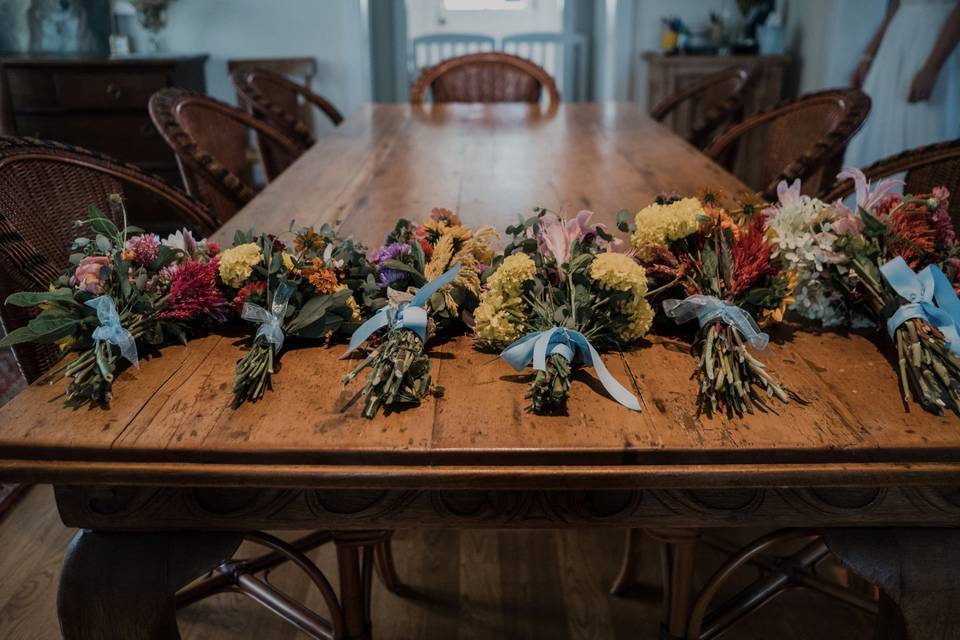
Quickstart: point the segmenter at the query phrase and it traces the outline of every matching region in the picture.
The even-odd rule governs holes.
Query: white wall
[[[369,56],[364,9],[365,3],[357,0],[178,0],[170,4],[167,27],[161,34],[170,53],[206,53],[210,55],[206,68],[208,94],[234,104],[235,96],[227,71],[227,58],[310,56],[317,58],[318,71],[312,87],[326,97],[346,115],[370,99]],[[132,32],[138,50],[148,49],[147,34],[137,26]]]
[[[480,11],[459,10],[451,11],[445,10],[443,0],[406,0],[408,35],[408,39],[431,33],[467,32],[484,34],[499,39],[506,35],[527,32],[555,32],[562,31],[562,13],[563,0],[528,0],[526,8],[518,10]]]

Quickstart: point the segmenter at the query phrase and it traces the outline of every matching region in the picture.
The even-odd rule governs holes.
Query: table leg
[[[58,611],[62,634],[66,640],[111,640],[117,638],[136,640],[176,640],[180,638],[176,622],[174,597],[177,590],[204,573],[228,560],[240,545],[243,536],[238,533],[209,533],[187,532],[163,533],[119,533],[82,530],[77,533],[66,552],[58,592]]]
[[[850,528],[825,531],[824,538],[831,551],[847,566],[862,577],[879,586],[881,593],[880,606],[875,635],[876,640],[943,640],[960,638],[960,583],[957,579],[957,569],[960,565],[960,529]]]
[[[687,624],[690,613],[693,596],[693,577],[695,562],[696,543],[700,532],[695,529],[645,529],[648,535],[659,542],[661,547],[661,568],[664,592],[661,635],[662,640],[681,640],[685,637]]]
[[[620,569],[609,590],[610,594],[615,596],[624,595],[635,582],[638,569],[642,562],[642,543],[644,535],[642,529],[630,528],[626,534],[625,545]]]
[[[375,550],[377,546],[389,540],[390,532],[349,531],[334,533],[334,540],[337,552],[340,587],[340,603],[343,611],[345,624],[345,640],[368,640],[372,639],[371,620],[371,595]]]

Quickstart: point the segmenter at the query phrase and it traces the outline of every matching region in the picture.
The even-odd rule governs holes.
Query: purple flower
[[[385,262],[393,260],[399,260],[404,256],[410,255],[412,249],[408,244],[395,242],[381,247],[373,252],[371,256],[371,263],[378,267],[378,284],[381,288],[385,288],[404,277],[405,273],[399,270],[387,268],[382,266]]]

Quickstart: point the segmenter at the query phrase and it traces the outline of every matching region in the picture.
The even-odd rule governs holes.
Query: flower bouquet
[[[613,398],[628,408],[640,411],[640,405],[636,397],[616,381],[606,369],[597,350],[627,348],[644,336],[653,321],[653,308],[646,302],[647,280],[644,269],[628,256],[614,251],[613,239],[600,226],[589,224],[592,213],[583,210],[572,220],[566,221],[541,208],[536,215],[506,229],[513,240],[485,278],[485,289],[476,313],[476,336],[479,347],[503,351],[499,355],[519,371],[532,364],[537,373],[529,389],[530,409],[537,414],[551,414],[565,411],[573,367],[581,365],[594,367],[601,382]]]
[[[896,347],[901,388],[905,404],[916,399],[924,409],[941,415],[947,407],[960,415],[960,332],[960,303],[954,290],[959,262],[956,236],[948,211],[949,192],[938,187],[929,194],[903,196],[893,190],[902,183],[897,180],[884,180],[871,186],[858,169],[848,169],[838,175],[839,179],[852,178],[856,188],[856,212],[838,203],[838,220],[833,226],[838,236],[836,244],[845,259],[835,266],[833,282],[852,311],[862,310],[875,321],[884,323]]]
[[[376,305],[374,271],[366,259],[363,246],[349,239],[341,239],[330,225],[325,224],[319,232],[308,226],[296,231],[291,251],[276,237],[265,234],[257,235],[252,231],[236,233],[232,247],[221,254],[219,265],[219,274],[223,284],[231,293],[235,310],[244,319],[259,325],[251,348],[236,364],[233,392],[235,408],[245,401],[257,401],[270,386],[276,359],[287,336],[324,340],[339,331],[348,331],[360,321],[362,308]]]
[[[165,239],[125,224],[121,229],[97,207],[90,207],[86,220],[77,221],[77,226],[88,226],[94,237],[78,236],[72,243],[69,267],[47,292],[22,292],[11,295],[6,303],[22,307],[39,307],[41,312],[26,325],[11,332],[0,341],[1,347],[30,342],[59,345],[62,356],[75,350],[77,357],[51,371],[50,376],[63,372],[70,379],[66,395],[73,401],[109,404],[112,398],[112,384],[120,357],[138,367],[138,344],[161,345],[173,339],[185,343],[189,323],[218,323],[227,320],[228,305],[217,287],[218,245],[205,240],[197,241],[186,229]],[[110,203],[127,217],[119,195],[110,197]]]
[[[367,342],[371,348],[368,354],[342,381],[345,386],[366,369],[371,369],[360,393],[366,397],[362,414],[371,419],[380,408],[406,404],[418,404],[431,390],[432,382],[429,360],[424,349],[426,343],[437,331],[446,329],[460,322],[469,324],[480,295],[480,276],[494,256],[488,242],[496,235],[492,228],[483,227],[475,231],[463,225],[455,214],[445,209],[434,209],[429,219],[419,226],[401,218],[387,236],[384,245],[373,252],[371,260],[377,270],[377,284],[385,293],[388,302],[352,335],[348,354]]]
[[[638,259],[657,288],[650,296],[657,297],[670,292],[685,295],[685,299],[665,299],[662,303],[666,315],[680,324],[695,319],[700,323],[693,350],[699,361],[694,375],[698,381],[697,414],[725,411],[728,415],[752,413],[754,408],[768,410],[768,398],[802,401],[795,393],[781,384],[747,348],[764,349],[769,337],[760,328],[780,321],[796,287],[796,275],[787,269],[782,259],[774,256],[774,249],[767,235],[765,217],[752,205],[738,212],[739,222],[717,203],[716,196],[708,194],[703,205],[697,198],[664,198],[637,213],[631,239]]]

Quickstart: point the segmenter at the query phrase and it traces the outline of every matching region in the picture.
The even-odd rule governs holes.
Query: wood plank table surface
[[[881,337],[787,325],[776,331],[762,359],[810,404],[773,405],[775,412],[736,418],[695,416],[694,361],[675,338],[653,336],[635,352],[606,354],[607,368],[641,397],[643,412],[630,412],[607,397],[589,369],[576,374],[566,417],[541,417],[525,412],[528,377],[474,348],[468,335],[437,342],[430,349],[435,382],[447,389],[442,398],[427,398],[420,407],[366,420],[339,381],[354,363],[340,358],[344,345],[286,349],[271,390],[259,402],[230,409],[233,364],[245,349],[249,332],[235,328],[168,349],[119,375],[110,409],[66,407],[63,382],[33,385],[0,410],[0,479],[54,483],[64,523],[99,530],[242,530],[321,527],[344,532],[415,526],[646,526],[684,528],[751,525],[830,526],[851,525],[952,526],[960,515],[960,417],[931,415],[901,402],[889,349]],[[505,226],[537,205],[574,214],[585,207],[613,229],[617,210],[637,211],[665,191],[690,195],[707,186],[733,195],[746,190],[737,180],[630,104],[568,104],[551,111],[528,105],[368,106],[319,142],[217,233],[216,239],[228,244],[235,230],[254,227],[284,236],[292,219],[299,225],[342,221],[344,232],[375,246],[399,216],[422,220],[435,206],[453,209],[467,225]],[[90,561],[131,540],[130,557],[146,563],[137,534],[113,534],[110,544],[79,544],[63,580],[88,575]],[[352,638],[368,634],[355,598],[341,594]],[[205,563],[223,560],[221,546],[198,543]],[[76,637],[101,637],[81,631],[68,605],[60,613]],[[344,549],[373,545],[343,533]],[[147,589],[142,584],[117,590],[117,596]],[[167,609],[155,616],[169,624]],[[675,635],[685,623],[668,624]]]

